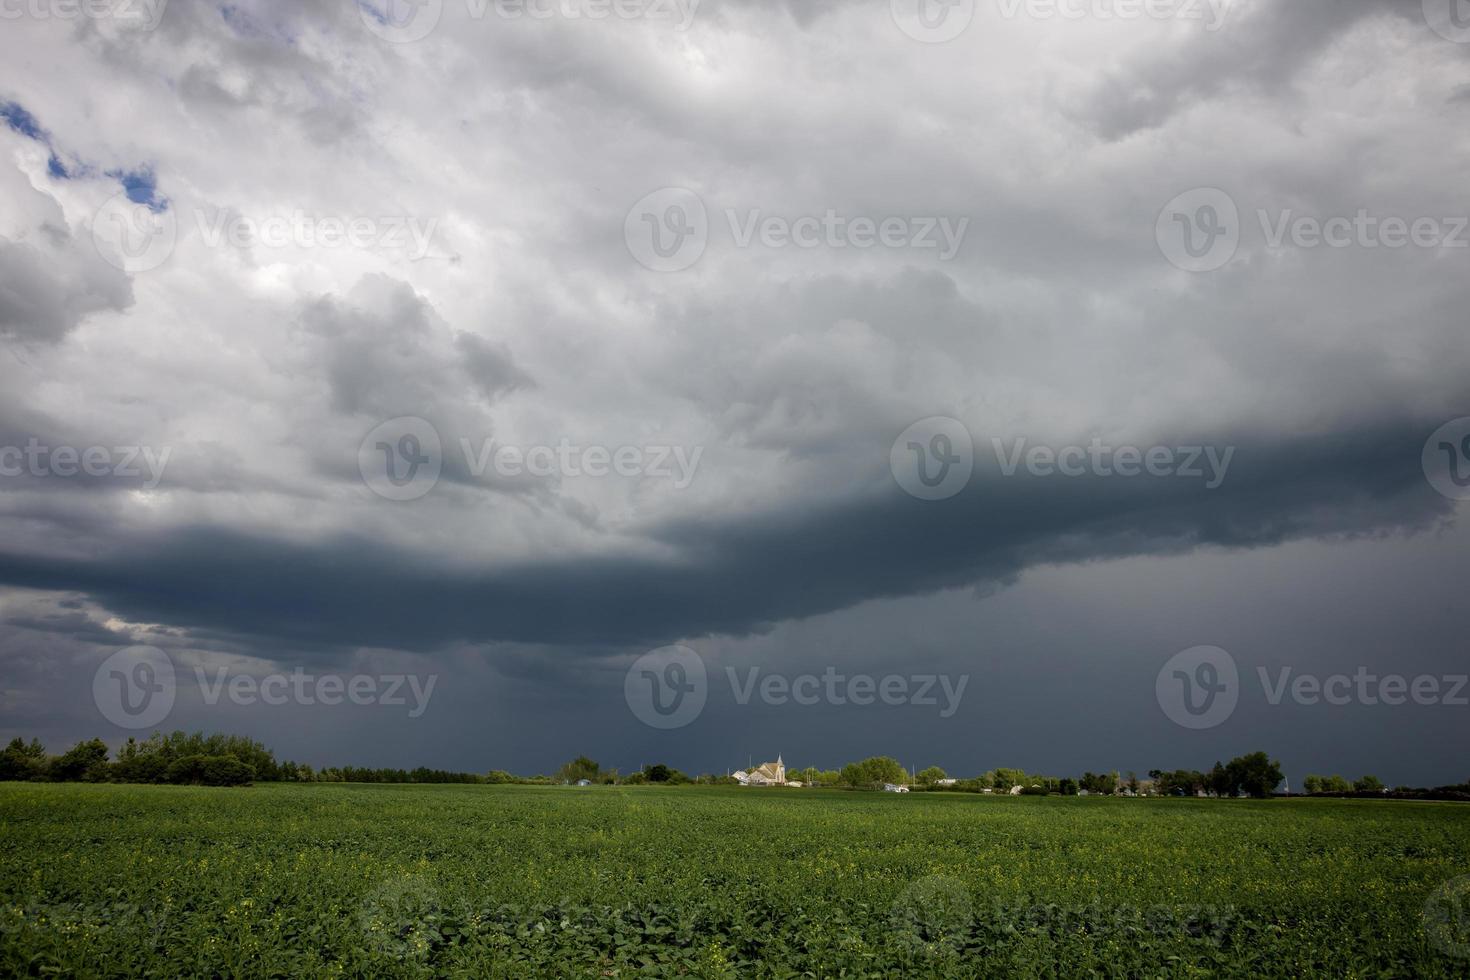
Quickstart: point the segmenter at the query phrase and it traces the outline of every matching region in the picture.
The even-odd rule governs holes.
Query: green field
[[[1465,918],[1425,916],[1426,901],[1448,882],[1470,873],[1470,806],[1420,803],[1091,799],[697,788],[267,785],[236,789],[0,783],[0,975],[307,976],[1078,976],[1467,976]]]

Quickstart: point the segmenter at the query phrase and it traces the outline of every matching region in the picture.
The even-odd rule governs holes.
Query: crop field
[[[1459,805],[1346,801],[1239,801],[1037,798],[685,788],[267,785],[235,790],[105,785],[0,784],[0,975],[166,976],[809,977],[940,976],[1465,976],[1470,970],[1462,877],[1470,873],[1470,808]]]

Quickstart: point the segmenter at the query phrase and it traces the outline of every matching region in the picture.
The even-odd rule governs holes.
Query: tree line
[[[1376,777],[1368,775],[1351,782],[1341,776],[1308,775],[1303,782],[1303,790],[1307,795],[1314,796],[1453,801],[1470,802],[1470,779],[1461,784],[1448,785],[1431,788],[1415,788],[1403,786],[1389,789]]]
[[[381,768],[336,767],[317,769],[302,763],[278,761],[271,750],[259,742],[241,735],[175,732],[154,734],[143,740],[129,738],[112,759],[107,744],[96,738],[80,742],[60,755],[51,755],[38,739],[15,738],[0,753],[0,781],[104,782],[189,785],[240,786],[258,782],[472,783],[490,781],[483,775],[419,768],[412,770]]]
[[[257,779],[281,779],[281,770],[272,752],[260,743],[241,736],[197,733],[189,734],[181,731],[170,734],[156,733],[143,742],[131,737],[112,760],[107,745],[98,738],[82,741],[60,755],[50,755],[39,740],[15,738],[0,753],[0,780],[197,784],[225,786],[245,785]]]
[[[143,740],[129,738],[112,760],[107,745],[98,738],[83,741],[59,755],[50,755],[39,740],[15,738],[0,754],[0,780],[30,780],[239,786],[257,782],[296,782],[525,784],[540,785],[576,783],[617,784],[710,785],[733,782],[732,778],[706,774],[692,776],[661,762],[624,774],[582,755],[561,766],[553,776],[518,776],[501,769],[479,774],[420,768],[411,770],[344,766],[315,769],[309,765],[276,759],[273,752],[258,741],[239,735],[176,732],[155,733]],[[878,756],[847,764],[839,770],[822,770],[815,767],[788,769],[788,777],[809,786],[875,790],[891,784],[965,792],[1010,792],[1018,786],[1023,793],[1073,795],[1140,791],[1140,784],[1131,774],[1125,782],[1116,774],[1085,774],[1079,779],[1049,777],[1002,767],[972,778],[950,781],[942,768],[928,767],[913,778],[895,758]],[[1221,795],[1267,795],[1281,780],[1280,769],[1262,752],[1217,765],[1209,775],[1188,771],[1150,773],[1163,795],[1191,795],[1202,789]]]
[[[241,735],[173,732],[128,739],[112,759],[107,745],[97,738],[82,741],[58,756],[50,754],[38,739],[15,738],[0,753],[0,780],[137,783],[236,786],[259,782],[331,782],[401,784],[504,784],[549,785],[587,783],[606,785],[733,785],[734,778],[706,773],[692,776],[664,763],[652,763],[625,774],[584,755],[565,763],[550,775],[519,776],[500,769],[481,774],[425,768],[322,767],[278,760],[264,744]],[[1147,783],[1130,774],[1085,772],[1081,777],[1056,777],[1001,767],[970,778],[952,779],[937,765],[920,770],[912,777],[898,760],[882,755],[847,764],[840,769],[787,768],[788,779],[813,787],[878,790],[891,783],[922,791],[1051,795],[1270,796],[1284,780],[1280,764],[1261,751],[1216,764],[1211,770],[1149,770]],[[1371,774],[1351,782],[1340,776],[1308,775],[1301,789],[1309,795],[1470,801],[1470,783],[1429,789],[1387,788]]]
[[[1364,793],[1383,793],[1385,788],[1383,784],[1376,776],[1367,775],[1355,781],[1350,782],[1342,776],[1331,776],[1309,775],[1303,780],[1303,790],[1309,795]]]
[[[1150,771],[1149,775],[1161,795],[1196,796],[1203,794],[1222,797],[1247,796],[1261,798],[1271,795],[1284,779],[1280,764],[1272,760],[1263,751],[1232,759],[1227,765],[1217,761],[1209,773],[1194,770]]]
[[[254,782],[311,782],[399,784],[499,784],[554,785],[587,779],[591,782],[630,785],[649,783],[674,785],[718,782],[713,775],[690,776],[662,762],[623,775],[616,769],[603,769],[594,761],[584,756],[561,767],[556,774],[521,776],[500,769],[481,774],[418,767],[413,769],[342,766],[314,768],[308,764],[277,760],[272,750],[259,742],[241,735],[175,732],[156,733],[141,741],[131,736],[112,759],[107,745],[98,738],[83,740],[60,755],[50,754],[38,739],[14,738],[0,753],[0,781],[97,782],[230,786],[248,785]]]

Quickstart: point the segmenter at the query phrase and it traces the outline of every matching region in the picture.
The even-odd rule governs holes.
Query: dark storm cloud
[[[243,730],[309,762],[544,769],[592,746],[623,767],[656,758],[708,770],[769,750],[830,766],[882,751],[971,772],[1009,763],[1057,772],[1146,764],[1201,765],[1253,747],[1234,729],[1190,741],[1153,704],[1154,673],[1178,649],[1218,641],[1250,663],[1333,669],[1405,659],[1420,669],[1455,669],[1463,559],[1439,532],[1454,513],[1419,472],[1423,440],[1445,420],[1467,414],[1464,250],[1270,247],[1256,216],[1463,215],[1456,120],[1467,91],[1465,52],[1428,28],[1417,0],[1235,2],[1219,32],[1167,21],[1013,16],[983,0],[962,37],[932,46],[905,35],[884,0],[704,0],[687,32],[660,23],[474,18],[455,1],[430,37],[397,45],[373,35],[351,2],[175,4],[151,33],[104,20],[18,22],[0,35],[10,112],[0,146],[0,449],[42,443],[172,449],[162,482],[23,476],[0,481],[0,703],[9,722],[60,741],[97,734],[92,672],[112,648],[133,641],[169,649],[187,686],[194,666],[402,668],[443,673],[433,712],[417,722],[307,708],[217,714],[193,702],[170,724]],[[822,707],[789,713],[721,701],[685,733],[654,733],[629,713],[621,686],[629,655],[675,640],[695,644],[723,686],[725,664],[976,672],[968,714],[950,721]],[[1459,778],[1453,717],[1243,712],[1270,743],[1326,769],[1415,754],[1416,779]],[[1002,477],[989,439],[1024,435],[1236,449],[1222,487],[1172,477]],[[950,262],[910,250],[737,246],[728,213],[788,220],[826,214],[967,218],[969,233]],[[198,214],[257,222],[301,210],[319,218],[393,217],[435,224],[427,250],[208,244]],[[693,484],[479,468],[492,445],[680,446],[704,452]],[[97,207],[146,162],[180,230],[162,266],[128,275],[104,266],[89,238]],[[893,437],[929,414],[964,419],[982,460],[967,491],[942,503],[909,498],[887,470]],[[1216,274],[1189,275],[1170,265],[1154,227],[1171,196],[1207,184],[1231,194],[1243,218],[1238,254]],[[667,184],[700,194],[712,232],[703,258],[682,273],[656,274],[635,262],[624,224],[636,200]],[[376,426],[401,415],[429,419],[443,443],[443,471],[428,497],[393,505],[364,488],[360,446]]]
[[[960,497],[940,503],[913,500],[882,479],[866,492],[822,507],[771,511],[741,519],[713,517],[656,526],[647,532],[678,556],[667,561],[625,556],[581,557],[466,569],[358,536],[308,543],[205,528],[181,529],[163,536],[118,538],[96,559],[7,553],[0,560],[0,583],[28,588],[83,591],[120,616],[321,648],[342,645],[430,650],[454,641],[553,644],[656,644],[690,636],[746,633],[785,620],[838,610],[874,598],[914,595],[963,585],[1006,582],[1033,565],[1185,551],[1204,546],[1251,549],[1300,538],[1429,527],[1448,513],[1448,503],[1425,484],[1418,453],[1430,425],[1416,422],[1287,441],[1240,440],[1228,478],[1215,491],[1176,477],[1001,477],[991,465]]]
[[[461,365],[467,377],[486,399],[493,400],[504,394],[523,387],[534,385],[534,381],[517,367],[511,354],[502,346],[494,344],[475,334],[462,333],[456,336],[455,343],[462,360]]]
[[[133,634],[108,628],[79,610],[31,615],[13,615],[5,618],[5,626],[42,633],[63,635],[77,642],[113,646],[126,646],[135,642]]]
[[[8,337],[28,342],[57,342],[89,315],[102,310],[124,310],[134,302],[130,282],[122,272],[106,264],[89,245],[76,242],[66,230],[43,227],[37,231],[44,242],[39,248],[28,243],[0,240],[0,329],[0,338]]]
[[[489,401],[534,383],[505,347],[475,334],[453,332],[433,308],[408,285],[385,276],[366,277],[345,299],[327,295],[306,305],[298,319],[307,338],[308,369],[323,376],[329,384],[335,411],[388,418],[411,407],[423,408],[455,401],[467,387]]]

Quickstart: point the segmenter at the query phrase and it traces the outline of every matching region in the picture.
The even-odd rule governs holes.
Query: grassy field
[[[1078,976],[1467,976],[1465,921],[1425,916],[1426,901],[1449,881],[1470,873],[1470,806],[1416,803],[1080,799],[683,788],[271,785],[236,790],[100,785],[0,784],[0,975],[307,976]]]

